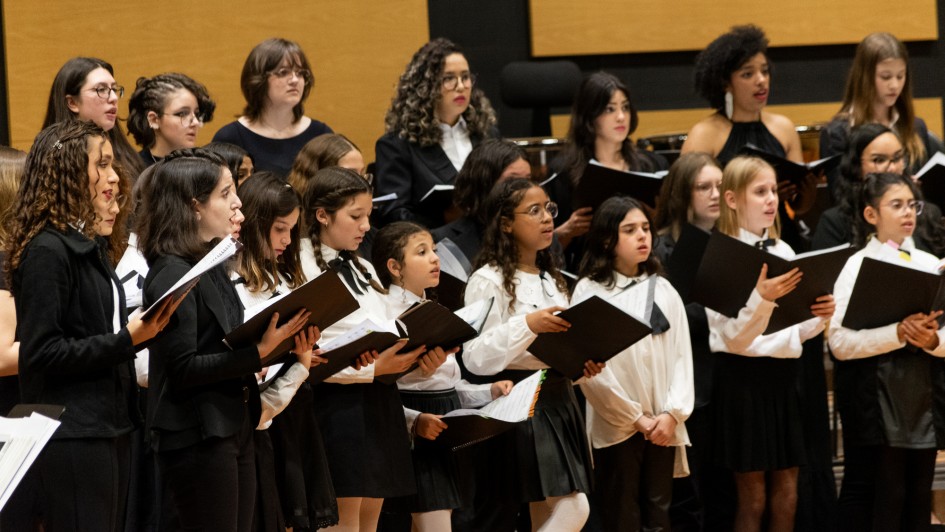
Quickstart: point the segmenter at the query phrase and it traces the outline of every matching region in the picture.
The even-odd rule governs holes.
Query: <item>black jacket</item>
[[[136,353],[130,335],[125,327],[127,319],[124,304],[118,304],[120,330],[115,334],[113,324],[115,305],[113,282],[118,292],[117,302],[124,302],[123,290],[107,258],[104,239],[91,240],[72,228],[65,234],[47,227],[28,243],[13,277],[13,287],[17,318],[16,338],[21,342],[19,357],[19,376],[22,402],[61,405],[66,408],[54,438],[92,438],[113,437],[130,432],[141,421],[136,401],[137,388],[133,361]]]
[[[222,265],[205,273],[180,305],[166,328],[150,346],[148,404],[148,426],[152,447],[158,451],[178,449],[193,445],[207,438],[233,436],[241,428],[247,407],[254,429],[260,417],[260,403],[257,385],[253,373],[262,369],[256,346],[232,350],[223,342],[225,334],[242,323],[242,305]],[[163,256],[154,262],[145,281],[143,299],[144,307],[156,300],[189,271],[192,265],[179,256]]]

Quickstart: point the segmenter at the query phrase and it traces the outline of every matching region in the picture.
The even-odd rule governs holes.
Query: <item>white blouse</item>
[[[767,335],[763,334],[777,304],[762,298],[755,288],[736,318],[730,318],[707,308],[706,312],[710,334],[709,340],[710,348],[713,352],[725,352],[744,356],[782,358],[797,358],[801,356],[803,342],[815,336],[824,330],[826,320],[815,317],[798,324]],[[782,258],[791,259],[796,255],[791,247],[779,238],[773,246],[768,247],[767,251]],[[767,232],[760,237],[744,229],[740,229],[739,240],[753,246],[758,242],[767,239]]]
[[[441,147],[456,170],[460,170],[473,148],[471,138],[464,118],[460,116],[456,124],[452,126],[442,123],[439,126],[442,134],[440,144]]]
[[[601,373],[594,378],[586,380],[580,385],[587,399],[587,429],[591,443],[596,448],[608,447],[624,441],[636,434],[635,422],[644,415],[654,417],[664,412],[670,414],[677,423],[672,446],[690,445],[684,422],[692,412],[694,404],[694,387],[691,342],[684,303],[668,281],[661,277],[656,277],[654,300],[669,322],[671,328],[660,334],[647,336],[609,360]],[[631,279],[615,271],[616,284],[610,288],[586,278],[577,283],[573,296],[573,302],[580,302],[595,295],[637,316],[643,316],[648,295],[646,282],[628,290],[624,289],[633,281],[643,282],[650,277],[646,274]]]
[[[321,332],[321,338],[320,343],[325,343],[347,332],[360,324],[366,319],[377,321],[384,320],[388,314],[387,305],[387,297],[370,286],[364,290],[365,294],[358,294],[349,286],[347,287],[361,307]],[[369,383],[374,381],[374,365],[370,364],[359,370],[347,367],[325,380],[325,382],[342,384]],[[311,280],[319,276],[322,272],[315,261],[314,250],[311,240],[306,237],[300,240],[301,261],[302,269],[307,279]],[[320,248],[322,256],[326,263],[337,257],[339,252],[323,244]],[[359,257],[359,262],[375,280],[376,273],[372,265],[367,261]],[[367,284],[368,280],[355,268],[355,275]]]
[[[864,248],[858,251],[848,259],[834,286],[834,295],[836,303],[836,310],[829,326],[828,342],[832,352],[839,360],[850,360],[871,357],[891,352],[906,346],[906,342],[899,340],[897,332],[898,322],[871,329],[854,330],[843,327],[842,324],[856,280],[864,257],[868,257],[882,260],[886,255],[883,244],[873,237]],[[933,262],[938,260],[931,255],[915,248],[912,238],[908,237],[899,248],[909,251],[914,259]],[[926,352],[937,357],[945,357],[945,327],[938,330],[939,344],[937,348]]]
[[[526,324],[526,314],[553,306],[568,307],[568,296],[559,290],[550,275],[528,273],[518,270],[513,274],[516,287],[516,299],[510,312],[509,306],[510,298],[503,286],[502,273],[495,266],[484,266],[473,273],[468,280],[465,295],[466,305],[494,296],[494,302],[480,336],[464,344],[464,363],[471,372],[481,375],[493,375],[507,369],[535,370],[549,368],[546,364],[529,353],[527,349],[537,336]]]

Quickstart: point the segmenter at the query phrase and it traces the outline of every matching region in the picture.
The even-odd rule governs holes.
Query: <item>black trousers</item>
[[[624,442],[601,449],[594,449],[595,475],[596,484],[594,497],[598,498],[602,524],[605,531],[626,531],[631,530],[654,531],[670,531],[669,507],[671,502],[676,447],[662,447],[645,440],[642,434],[638,433]]]
[[[50,440],[19,486],[0,517],[0,527],[4,532],[37,530],[37,525],[41,523],[45,532],[78,531],[110,531],[119,532],[124,531],[131,470],[130,435],[114,438],[91,438]]]
[[[871,446],[862,446],[847,444],[844,448],[844,475],[838,505],[839,531],[930,531],[931,491],[936,453],[936,449],[903,449],[879,445]]]
[[[167,525],[166,530],[195,531],[248,532],[252,530],[254,512],[256,501],[256,477],[253,429],[247,415],[242,428],[236,435],[225,438],[210,438],[183,449],[157,452],[159,473],[165,484],[164,494],[177,511],[176,522]]]

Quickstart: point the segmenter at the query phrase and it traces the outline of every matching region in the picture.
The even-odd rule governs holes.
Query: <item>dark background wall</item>
[[[455,0],[429,0],[430,38],[446,37],[458,43],[466,50],[472,69],[477,72],[480,83],[499,113],[500,128],[505,137],[529,136],[530,111],[509,108],[500,100],[499,73],[508,62],[530,59],[528,0],[478,0],[474,2]],[[586,74],[603,68],[621,77],[631,90],[633,103],[640,110],[688,109],[706,107],[706,103],[695,95],[692,86],[692,69],[697,52],[658,53],[568,57],[554,58],[574,60]],[[855,52],[855,45],[772,48],[769,55],[775,68],[770,103],[780,104],[831,102],[841,100],[846,74]],[[915,97],[945,97],[945,44],[940,40],[933,42],[907,42]],[[938,0],[939,29],[945,19],[944,1]],[[671,21],[667,20],[667,31],[671,29]],[[557,109],[563,114],[568,109]]]

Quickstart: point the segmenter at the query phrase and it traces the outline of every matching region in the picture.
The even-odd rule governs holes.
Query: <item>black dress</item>
[[[297,155],[307,142],[321,135],[333,132],[331,128],[322,122],[312,119],[309,127],[297,136],[283,139],[273,139],[259,135],[237,121],[232,122],[222,127],[213,137],[213,142],[224,142],[236,145],[247,151],[253,159],[255,171],[270,171],[282,177],[287,177]]]

